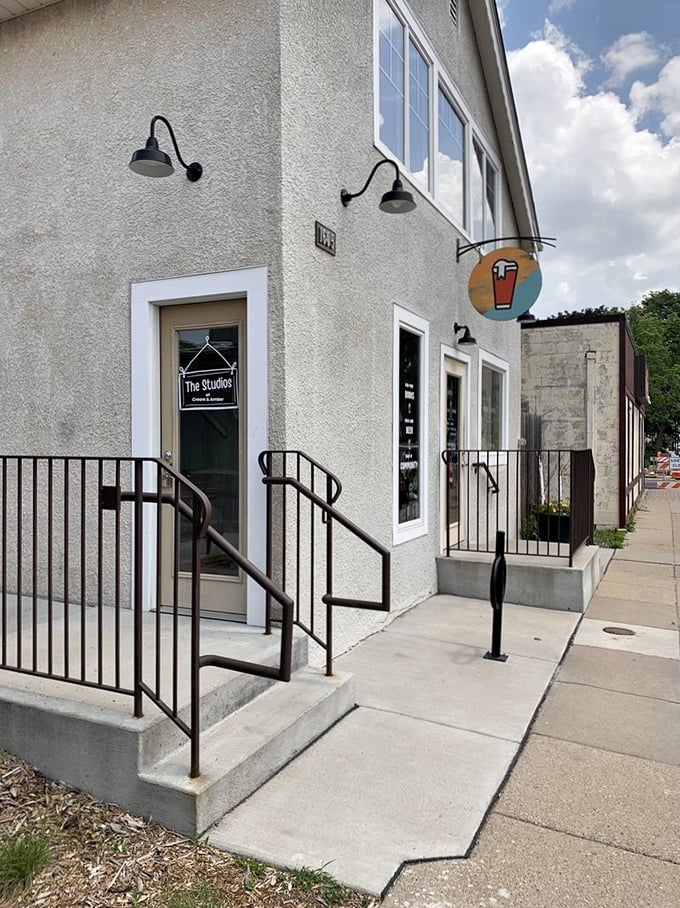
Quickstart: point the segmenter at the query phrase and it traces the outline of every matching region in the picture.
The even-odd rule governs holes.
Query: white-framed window
[[[403,0],[374,0],[375,22],[375,145],[388,157],[398,160],[405,175],[457,227],[475,241],[491,238],[496,235],[501,216],[500,164],[485,144],[460,95],[440,64],[430,44]]]
[[[429,326],[427,321],[401,307],[394,305],[393,423],[393,501],[393,541],[395,545],[427,534],[428,477],[427,471],[428,427],[427,411],[428,391]]]
[[[497,223],[498,201],[498,170],[477,138],[473,136],[472,143],[473,151],[470,182],[471,190],[471,233],[474,242],[489,239],[498,236]]]
[[[479,448],[483,451],[498,451],[507,449],[508,425],[508,363],[493,354],[480,350],[479,363]]]

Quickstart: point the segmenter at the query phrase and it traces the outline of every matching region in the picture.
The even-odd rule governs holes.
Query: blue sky
[[[538,315],[604,305],[628,306],[653,289],[680,290],[680,0],[498,0],[510,69],[542,234],[558,238],[558,249],[543,252],[544,289],[533,311]]]

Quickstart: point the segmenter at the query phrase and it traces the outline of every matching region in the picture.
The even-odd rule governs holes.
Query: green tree
[[[651,292],[636,305],[627,310],[628,319],[638,351],[647,358],[649,368],[650,398],[646,413],[646,428],[652,452],[676,447],[680,433],[680,293],[664,290]]]

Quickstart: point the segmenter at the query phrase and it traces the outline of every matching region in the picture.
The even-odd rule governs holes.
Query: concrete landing
[[[208,832],[211,844],[278,865],[325,869],[342,883],[374,895],[382,894],[404,861],[466,854],[515,756],[528,727],[579,620],[579,615],[510,605],[505,609],[503,650],[510,656],[506,664],[483,659],[490,644],[492,611],[487,603],[450,596],[436,596],[415,608],[335,661],[338,669],[355,675],[358,708]]]
[[[573,565],[569,566],[568,557],[549,557],[545,555],[506,555],[508,570],[505,602],[529,606],[584,613],[612,557],[612,550],[603,550],[596,546],[581,546],[574,556]],[[455,551],[449,556],[438,556],[437,561],[438,592],[487,600],[489,593],[489,576],[495,555],[485,552]]]

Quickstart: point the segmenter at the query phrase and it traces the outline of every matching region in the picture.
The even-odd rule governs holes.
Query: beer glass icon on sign
[[[516,261],[504,259],[498,259],[494,264],[492,270],[492,277],[494,297],[494,307],[498,310],[507,310],[512,308],[513,301],[517,280],[519,267]]]

